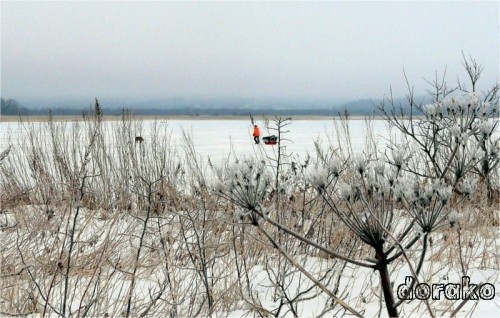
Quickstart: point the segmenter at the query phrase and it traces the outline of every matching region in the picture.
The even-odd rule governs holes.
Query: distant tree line
[[[334,116],[347,113],[351,115],[372,115],[376,114],[376,107],[378,101],[363,99],[362,100],[352,101],[339,106],[327,107],[312,107],[308,105],[302,108],[298,107],[262,106],[255,106],[247,107],[243,106],[235,107],[226,106],[222,107],[179,106],[131,108],[125,111],[135,115],[166,116],[184,115],[187,116],[245,116],[250,113],[260,115],[305,115],[328,116]],[[6,99],[1,98],[1,115],[20,115],[24,116],[29,115],[47,115],[49,114],[61,116],[80,115],[89,111],[88,108],[61,107],[51,108],[31,108],[23,107],[19,102],[14,99]],[[107,108],[104,106],[104,115],[120,115],[124,113],[125,109],[117,107]]]
[[[21,106],[19,102],[14,99],[9,99],[5,100],[4,98],[1,98],[1,114],[4,115],[26,115],[30,114],[30,109]]]

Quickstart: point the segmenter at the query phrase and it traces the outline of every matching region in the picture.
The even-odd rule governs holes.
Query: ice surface
[[[260,144],[255,146],[252,136],[252,126],[249,120],[229,120],[225,119],[215,120],[182,120],[174,119],[159,121],[160,128],[171,132],[174,146],[179,147],[182,143],[182,135],[184,131],[191,135],[196,150],[205,160],[209,157],[215,160],[225,158],[231,154],[241,155],[249,155],[263,151],[271,155],[276,146]],[[314,154],[314,141],[320,138],[325,145],[329,139],[336,144],[338,141],[333,118],[324,120],[294,120],[284,129],[288,131],[283,137],[289,140],[282,142],[287,148],[287,152],[295,154],[303,158],[309,153]],[[21,128],[21,124],[14,122],[1,122],[0,149],[4,149],[17,138],[26,131]],[[366,138],[366,122],[362,120],[349,120],[352,146],[354,151],[359,151],[363,149]],[[372,123],[373,129],[379,140],[389,136],[389,131],[384,120],[374,120]],[[154,121],[143,121],[141,130],[147,143]],[[276,131],[267,130],[263,121],[256,121],[261,128],[262,136],[276,134]],[[110,120],[106,125],[114,125]],[[34,123],[35,127],[44,123]]]

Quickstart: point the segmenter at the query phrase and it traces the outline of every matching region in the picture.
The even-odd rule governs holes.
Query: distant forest
[[[191,105],[185,103],[181,105],[174,105],[168,104],[163,107],[156,105],[152,107],[118,107],[114,105],[110,107],[106,107],[106,103],[101,103],[103,107],[103,113],[106,115],[120,115],[125,112],[136,115],[169,116],[181,115],[192,116],[245,116],[249,114],[262,115],[292,115],[335,116],[346,112],[350,115],[373,115],[377,114],[377,107],[383,100],[376,101],[367,99],[363,99],[328,107],[324,105],[316,106],[312,103],[305,103],[302,107],[299,102],[292,105],[270,105],[255,103],[250,106],[241,105],[231,106],[226,103],[219,105],[215,104],[201,105],[198,103]],[[87,113],[91,110],[90,104],[86,107],[70,106],[66,107],[62,106],[37,108],[24,106],[14,99],[6,99],[1,98],[1,115],[18,115],[22,116],[33,115],[49,115],[49,114],[62,116],[69,115],[80,115]],[[397,104],[402,104],[405,111],[409,111],[409,106],[405,106],[404,99],[400,99]]]

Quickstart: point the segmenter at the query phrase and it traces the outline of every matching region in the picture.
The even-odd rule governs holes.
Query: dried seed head
[[[451,227],[453,227],[459,222],[460,218],[460,217],[456,210],[452,210],[449,214],[448,216],[448,220]]]
[[[368,161],[362,156],[357,156],[354,160],[354,166],[356,171],[362,175],[364,174],[368,167]]]
[[[311,186],[320,191],[324,190],[326,187],[328,183],[328,172],[324,167],[320,165],[315,167],[316,166],[310,165],[312,166],[309,166],[306,172],[306,179],[311,185]]]

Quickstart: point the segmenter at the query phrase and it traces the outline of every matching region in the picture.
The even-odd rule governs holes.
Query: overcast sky
[[[448,79],[455,84],[457,76],[463,77],[462,52],[473,57],[485,67],[482,84],[490,86],[499,79],[499,2],[457,1],[337,2],[127,2],[121,1],[107,2],[87,1],[35,2],[1,1],[1,94],[3,98],[29,99],[34,98],[90,98],[96,97],[129,98],[198,97],[311,98],[353,99],[364,98],[380,98],[388,94],[391,86],[397,96],[406,93],[403,68],[418,93],[426,89],[424,78],[431,79],[447,67]]]

